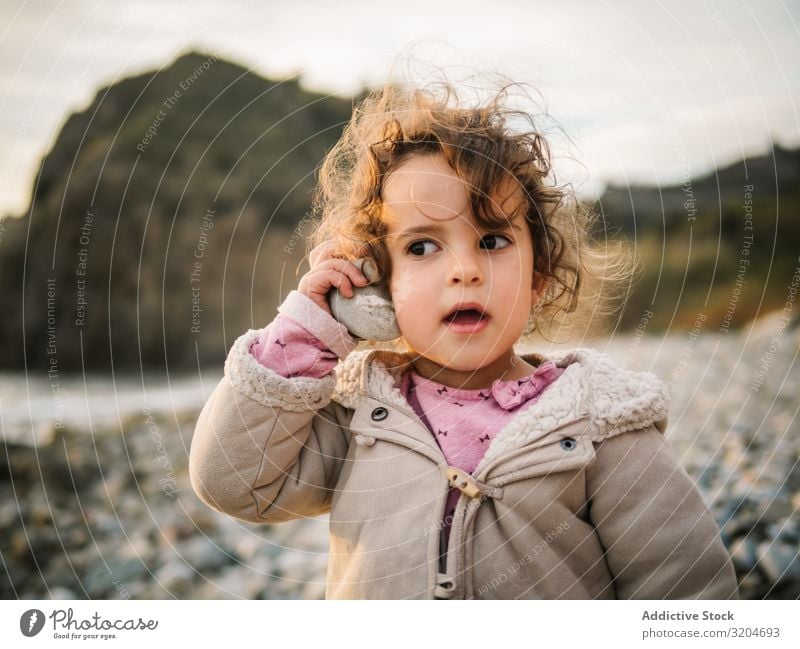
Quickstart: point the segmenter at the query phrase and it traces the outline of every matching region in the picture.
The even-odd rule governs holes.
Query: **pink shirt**
[[[534,373],[519,380],[503,381],[497,379],[489,389],[456,389],[424,378],[412,369],[406,372],[402,378],[401,390],[417,414],[433,434],[449,465],[472,474],[495,436],[511,419],[537,401],[542,391],[562,374],[565,369],[556,367],[552,361],[547,361],[538,367]],[[450,525],[460,493],[459,489],[452,487],[449,492],[444,515],[445,539],[449,540]]]
[[[495,435],[516,415],[537,401],[541,393],[564,372],[551,361],[547,361],[538,367],[534,373],[519,380],[505,381],[496,380],[491,388],[466,390],[452,388],[423,377],[411,368],[402,375],[401,391],[418,416],[426,425],[439,445],[448,464],[469,473],[475,470]],[[279,309],[279,314],[272,323],[262,330],[259,339],[251,348],[251,354],[263,365],[285,377],[299,376],[321,378],[326,375],[356,346],[356,342],[337,321],[308,298],[293,290]],[[460,491],[454,487],[449,491],[443,520],[445,539],[449,540],[450,526]]]

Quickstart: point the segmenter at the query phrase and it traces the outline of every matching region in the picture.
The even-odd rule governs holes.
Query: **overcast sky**
[[[598,191],[607,182],[674,182],[749,155],[765,152],[771,139],[788,146],[800,145],[800,117],[797,104],[800,88],[800,0],[769,1],[712,0],[583,2],[571,0],[340,1],[238,1],[36,0],[25,2],[2,0],[0,14],[0,213],[18,213],[27,206],[36,166],[70,112],[84,108],[100,86],[135,73],[164,66],[178,54],[193,48],[222,55],[272,79],[299,72],[305,88],[345,96],[384,78],[393,60],[413,42],[418,59],[449,65],[454,75],[493,70],[536,86],[552,119],[566,134],[553,136],[560,178],[572,181],[582,192]]]

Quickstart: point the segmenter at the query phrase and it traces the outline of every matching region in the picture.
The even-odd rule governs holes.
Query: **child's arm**
[[[323,378],[336,366],[339,358],[345,358],[357,344],[344,327],[301,293],[293,290],[279,308],[279,314],[269,326],[260,331],[258,338],[250,349],[250,353],[262,365],[287,378],[301,376],[311,378]]]
[[[190,451],[190,476],[193,488],[200,498],[212,508],[235,517],[252,522],[278,522],[300,517],[318,515],[329,511],[332,494],[350,442],[349,424],[352,411],[331,400],[335,383],[335,372],[329,371],[334,357],[345,357],[356,343],[308,294],[293,291],[279,309],[281,315],[264,331],[251,330],[237,340],[228,354],[224,375],[200,413]],[[324,283],[344,282],[329,273],[312,286],[316,297],[325,296]],[[273,352],[269,346],[275,343],[278,334],[287,337],[281,352]],[[302,353],[294,354],[290,346],[296,346]],[[296,325],[285,321],[284,317],[294,320]],[[325,344],[314,344],[313,338]]]
[[[202,409],[196,426],[189,459],[189,471],[194,491],[209,507],[238,518],[257,523],[276,522],[326,513],[330,506],[330,498],[349,444],[349,424],[352,412],[331,400],[335,378],[331,370],[332,345],[344,356],[356,345],[354,340],[341,339],[324,344],[314,344],[313,340],[325,342],[324,327],[315,334],[289,319],[284,313],[295,313],[308,307],[305,296],[293,291],[279,309],[281,313],[265,330],[247,332],[235,342],[225,363],[225,374]],[[276,339],[276,331],[284,338],[280,353],[270,355],[261,347]],[[264,362],[273,362],[275,369],[264,366],[253,353],[260,350]],[[281,371],[295,374],[291,377],[281,375]],[[336,324],[328,314],[318,312]],[[317,358],[310,350],[317,349]]]
[[[678,454],[655,427],[621,434],[605,440],[597,447],[596,461],[587,471],[587,495],[590,505],[589,513],[606,553],[607,562],[613,576],[617,595],[621,599],[738,599],[737,581],[729,555],[720,537],[718,526],[691,478],[681,466]]]

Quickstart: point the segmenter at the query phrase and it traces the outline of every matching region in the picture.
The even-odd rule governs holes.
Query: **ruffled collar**
[[[440,399],[451,400],[468,400],[475,401],[493,399],[502,409],[511,410],[517,407],[538,395],[564,372],[564,368],[557,367],[553,361],[549,360],[540,364],[534,373],[522,378],[508,381],[495,380],[489,389],[456,389],[423,377],[412,368],[407,374],[408,389],[435,395]]]

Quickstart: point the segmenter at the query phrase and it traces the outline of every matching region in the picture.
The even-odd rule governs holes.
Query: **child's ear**
[[[532,304],[536,304],[542,297],[546,288],[546,282],[543,276],[538,271],[534,271],[532,285]]]

